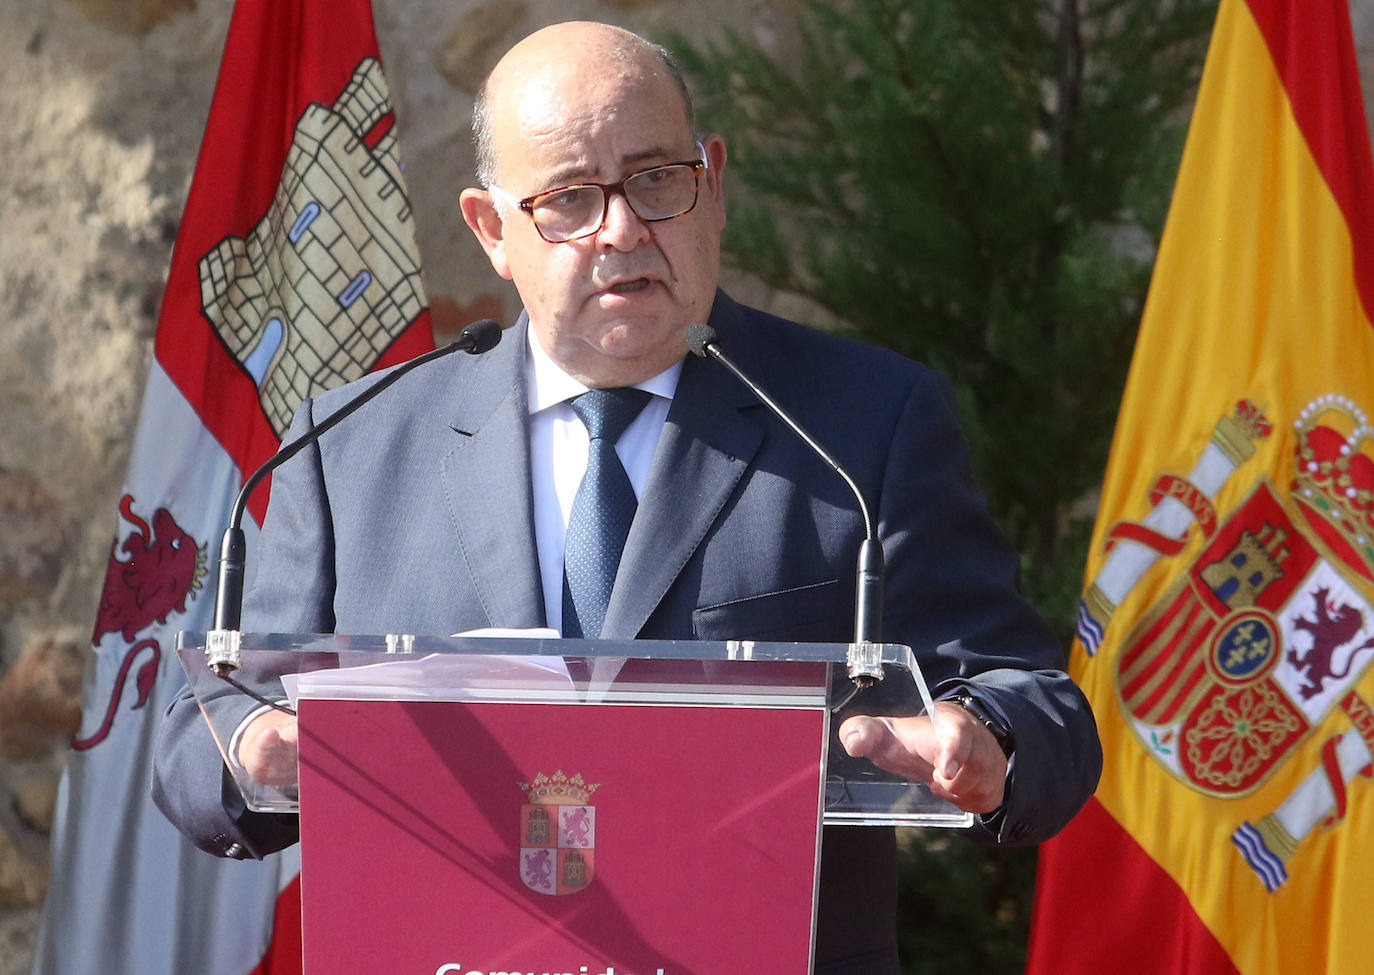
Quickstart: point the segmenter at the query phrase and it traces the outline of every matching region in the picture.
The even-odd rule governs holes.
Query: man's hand
[[[239,744],[238,760],[253,779],[266,785],[281,787],[295,785],[298,780],[298,729],[296,717],[276,710],[270,710],[252,720],[244,731]]]
[[[859,716],[849,717],[839,728],[839,739],[851,756],[869,758],[876,766],[927,785],[935,795],[946,798],[968,813],[991,813],[1003,803],[1008,762],[993,734],[971,714],[953,703],[936,701],[935,722],[924,716],[900,718]]]

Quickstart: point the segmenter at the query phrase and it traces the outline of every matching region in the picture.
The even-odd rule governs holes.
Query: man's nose
[[[650,235],[647,223],[635,214],[623,193],[611,193],[608,198],[605,218],[598,236],[600,241],[620,251],[629,251],[648,240]]]

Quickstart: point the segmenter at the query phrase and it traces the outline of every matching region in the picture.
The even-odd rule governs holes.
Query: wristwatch
[[[1014,739],[1011,731],[988,711],[978,700],[969,693],[962,692],[947,700],[966,711],[987,728],[993,735],[1006,758],[1010,760],[1014,751]]]

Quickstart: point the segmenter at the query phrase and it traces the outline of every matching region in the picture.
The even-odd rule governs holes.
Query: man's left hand
[[[935,703],[936,715],[934,723],[925,715],[914,717],[886,717],[852,716],[839,726],[839,739],[851,756],[869,758],[876,766],[929,786],[934,795],[947,799],[965,811],[985,815],[1003,804],[1008,761],[992,732],[972,715],[956,704],[940,701]]]

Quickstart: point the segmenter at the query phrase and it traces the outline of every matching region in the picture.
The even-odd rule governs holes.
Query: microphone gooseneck
[[[721,348],[714,329],[704,323],[695,323],[687,328],[686,339],[689,349],[698,356],[718,361],[752,392],[760,401],[818,455],[848,486],[857,500],[864,525],[865,536],[858,551],[854,643],[859,644],[880,643],[885,566],[881,543],[875,533],[869,507],[856,482],[835,458],[791,417],[786,410],[744,372]]]
[[[439,358],[461,351],[476,355],[487,352],[498,344],[502,336],[501,326],[493,319],[483,319],[466,325],[455,342],[410,360],[394,369],[383,378],[336,411],[308,433],[282,448],[250,475],[241,488],[232,507],[228,525],[222,537],[214,612],[214,631],[237,631],[240,625],[243,595],[246,540],[241,526],[248,499],[259,484],[273,471],[413,369]],[[217,672],[231,670],[232,665],[211,661]]]

